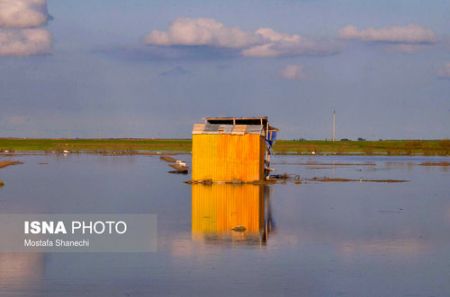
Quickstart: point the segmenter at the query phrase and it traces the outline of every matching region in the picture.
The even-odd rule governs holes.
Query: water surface
[[[270,186],[191,186],[182,182],[190,176],[168,174],[167,164],[153,156],[123,156],[71,155],[65,157],[47,156],[17,156],[25,164],[1,169],[0,176],[6,183],[0,190],[0,213],[153,213],[158,215],[158,252],[151,253],[0,253],[0,296],[267,296],[450,296],[450,256],[450,167],[418,167],[422,161],[448,160],[448,158],[405,157],[323,157],[276,156],[273,160],[278,173],[292,173],[307,178],[328,176],[357,179],[405,179],[406,183],[328,183],[278,184]],[[332,163],[371,163],[371,165],[341,166]],[[232,231],[241,225],[246,231]],[[189,154],[180,157],[189,161]],[[326,163],[306,165],[307,162]]]

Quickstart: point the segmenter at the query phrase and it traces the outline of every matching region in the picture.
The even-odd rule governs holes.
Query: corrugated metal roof
[[[205,124],[194,124],[192,134],[231,134],[236,135],[253,134],[264,135],[264,130],[262,125],[237,125],[215,124],[211,124],[207,123]]]

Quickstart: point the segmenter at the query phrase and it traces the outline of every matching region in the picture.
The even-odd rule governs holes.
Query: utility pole
[[[335,110],[333,110],[332,123],[332,140],[333,142],[336,141],[336,114]]]

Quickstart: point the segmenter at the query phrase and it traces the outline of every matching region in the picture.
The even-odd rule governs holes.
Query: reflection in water
[[[44,270],[43,254],[37,253],[0,253],[0,290],[13,290],[31,288],[39,284]]]
[[[269,189],[267,186],[255,185],[236,185],[226,184],[204,185],[192,185],[192,238],[198,240],[204,240],[208,242],[228,242],[244,244],[265,244],[268,238],[269,233],[274,230],[274,225],[270,208]]]

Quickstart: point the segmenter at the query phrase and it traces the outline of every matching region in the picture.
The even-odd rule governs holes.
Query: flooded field
[[[107,156],[70,154],[66,156],[20,156],[13,158],[24,164],[1,169],[0,178],[5,184],[0,189],[0,213],[43,213],[62,214],[109,213],[157,214],[158,218],[158,251],[149,253],[0,253],[0,296],[222,296],[450,296],[450,166],[438,166],[449,162],[449,158],[429,157],[274,156],[275,174],[287,174],[301,177],[302,183],[287,182],[270,185],[187,185],[190,175],[171,175],[167,165],[155,156]],[[190,155],[182,155],[182,159],[189,160]]]

